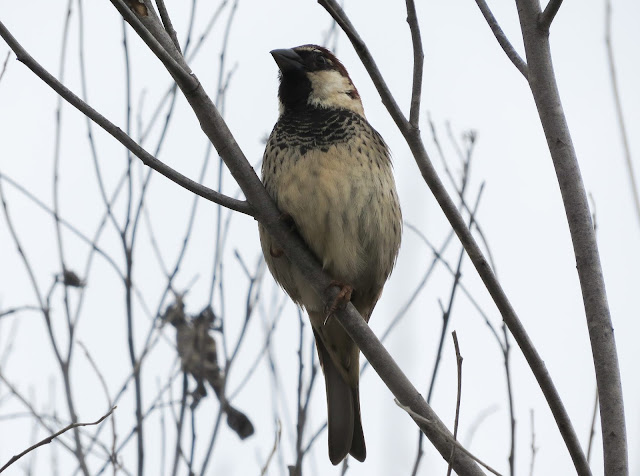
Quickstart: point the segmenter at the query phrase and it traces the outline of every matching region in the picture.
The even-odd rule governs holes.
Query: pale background
[[[417,2],[425,50],[425,75],[421,126],[427,147],[439,171],[443,169],[428,131],[427,111],[437,126],[453,172],[460,171],[445,130],[448,120],[456,136],[471,128],[479,133],[473,161],[470,198],[486,180],[478,219],[488,239],[501,283],[548,367],[583,444],[588,438],[596,382],[571,243],[553,167],[527,84],[498,45],[473,1]],[[613,104],[604,43],[604,1],[585,1],[564,3],[551,28],[551,43],[558,84],[587,189],[595,199],[600,250],[619,353],[626,408],[631,474],[640,474],[640,384],[638,374],[640,227],[634,212]],[[277,117],[277,67],[268,53],[272,49],[321,42],[331,24],[329,16],[314,1],[240,1],[229,39],[227,65],[237,64],[226,98],[226,120],[251,163],[260,161],[264,139]],[[274,399],[265,359],[235,402],[253,421],[257,433],[243,443],[224,425],[207,474],[258,474],[274,442],[276,408],[284,429],[278,456],[268,474],[284,474],[283,465],[294,463],[298,322],[294,306],[289,302],[274,334],[273,349],[284,401]],[[51,205],[56,95],[12,56],[0,85],[0,171],[19,183]],[[457,330],[464,359],[460,440],[483,410],[497,408],[478,428],[469,449],[501,472],[508,475],[509,424],[502,355],[479,315],[462,294],[458,295],[449,330]],[[361,94],[368,118],[391,146],[403,215],[439,247],[449,227],[423,181],[407,148],[346,37],[340,33],[337,51]],[[410,475],[416,452],[417,428],[370,368],[361,379],[362,412],[369,456],[364,464],[351,462],[348,475]],[[67,418],[59,376],[41,314],[29,312],[0,318],[0,350],[13,347],[1,371],[44,412],[55,404],[62,419]],[[126,347],[123,287],[104,261],[95,257],[78,331],[113,392],[131,371]],[[108,1],[83,2],[89,104],[124,129],[124,69],[121,18]],[[411,83],[412,54],[404,2],[348,2],[345,9],[370,49],[399,104],[408,113]],[[573,466],[542,395],[523,357],[513,348],[512,369],[517,425],[516,474],[528,474],[530,461],[530,410],[535,409],[536,475],[572,474]],[[448,301],[452,277],[441,267],[385,345],[421,393],[426,392],[440,331],[441,316],[437,300]],[[85,117],[65,105],[62,130],[61,215],[91,237],[103,212],[87,143]],[[52,73],[57,75],[66,1],[7,2],[0,2],[0,18],[25,48]],[[632,153],[640,152],[640,29],[640,2],[614,1],[613,38],[624,110]],[[59,267],[52,219],[8,185],[3,183],[13,221],[42,288],[46,290]],[[230,332],[237,332],[243,319],[247,282],[232,253],[237,250],[252,270],[260,254],[255,220],[236,214],[231,222],[225,268],[225,309]],[[154,176],[147,199],[155,234],[167,262],[172,263],[180,246],[193,197],[162,177]],[[373,330],[380,333],[405,302],[433,257],[412,231],[405,229],[398,265],[370,322]],[[188,255],[175,284],[178,289],[190,288],[188,310],[198,312],[207,300],[213,251],[215,206],[202,202]],[[159,158],[193,179],[198,176],[207,141],[181,95]],[[142,115],[146,118],[171,82],[163,67],[129,28],[134,122],[142,90],[147,90]],[[0,221],[0,309],[35,303],[33,291],[3,217]],[[32,431],[33,421],[0,384],[0,464],[47,433]],[[80,421],[93,421],[107,410],[107,404],[95,374],[78,348],[74,357],[73,380]],[[137,284],[154,312],[165,282],[142,225],[135,265]],[[456,390],[455,355],[448,335],[432,406],[451,428]],[[174,365],[173,329],[166,328],[164,338],[145,362],[145,401],[149,402]],[[213,98],[227,8],[220,22],[191,66]],[[121,173],[127,154],[111,137],[94,127],[105,183],[113,188]],[[234,389],[264,342],[263,316],[254,317],[229,387]],[[158,415],[147,422],[146,474],[156,475],[172,461],[172,450],[162,456],[157,438]],[[493,0],[491,8],[517,50],[524,56],[515,3]],[[79,94],[77,5],[74,1],[64,83]],[[497,327],[500,317],[470,264],[465,260],[462,279]],[[304,471],[309,474],[340,474],[327,460],[325,433],[321,434]],[[68,234],[65,244],[69,267],[82,271],[88,248]],[[323,382],[316,385],[307,436],[326,418]],[[183,42],[191,2],[167,1],[179,37]],[[210,398],[197,413],[204,447],[218,406]],[[129,433],[133,419],[132,398],[125,398],[116,411],[119,437]],[[420,474],[445,474],[446,465],[428,443]],[[106,232],[100,243],[121,265],[123,252],[113,230]],[[218,2],[198,3],[194,32],[202,31]],[[38,450],[34,474],[50,474],[52,445]],[[267,274],[263,291],[264,315],[279,292]],[[142,340],[151,323],[136,304],[136,335]],[[58,448],[59,474],[71,474],[75,467],[65,450]],[[594,474],[602,474],[601,441],[597,432],[592,459]],[[121,454],[127,469],[135,470],[135,444],[133,440]],[[203,183],[216,184],[217,157]],[[460,245],[451,245],[446,258],[455,266]],[[233,196],[238,189],[227,175],[222,189]],[[15,464],[7,473],[22,474],[27,461]],[[103,461],[89,458],[90,469],[98,469]],[[9,47],[0,41],[0,56],[3,60]]]

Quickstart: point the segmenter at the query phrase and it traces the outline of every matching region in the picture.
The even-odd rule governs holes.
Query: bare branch
[[[576,153],[562,105],[553,67],[548,33],[540,29],[538,23],[540,8],[538,0],[516,0],[526,54],[529,64],[529,84],[538,112],[556,173],[573,245],[577,271],[580,284],[593,357],[600,402],[604,455],[604,474],[628,474],[628,458],[626,424],[620,370],[612,320],[608,303],[602,267],[585,188]],[[574,431],[571,431],[570,453],[579,474],[592,474]],[[561,423],[561,428],[569,422],[568,418]],[[557,422],[559,416],[554,412]]]
[[[112,413],[117,407],[114,406],[103,416],[94,422],[86,423],[73,423],[35,444],[19,454],[14,456],[0,469],[0,473],[25,455],[41,446],[51,443],[57,437],[69,430],[80,427],[98,425]]]
[[[507,56],[518,70],[519,70],[526,79],[528,78],[528,67],[524,60],[518,54],[505,35],[485,0],[477,0],[475,1],[498,42]]]
[[[549,0],[549,1],[543,12],[539,18],[539,27],[543,30],[548,31],[561,5],[563,0]]]

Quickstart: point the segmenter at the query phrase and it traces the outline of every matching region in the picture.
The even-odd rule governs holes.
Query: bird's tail
[[[360,412],[358,374],[359,370],[356,358],[355,365],[355,375],[350,379],[355,381],[348,383],[337,367],[319,336],[314,331],[316,344],[320,361],[324,372],[326,388],[327,404],[328,438],[329,458],[334,465],[338,464],[349,454],[359,461],[364,461],[366,457],[366,449],[362,427]]]

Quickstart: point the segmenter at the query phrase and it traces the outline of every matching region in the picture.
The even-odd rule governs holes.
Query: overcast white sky
[[[433,117],[454,173],[460,166],[447,138],[447,120],[457,137],[470,128],[479,134],[472,164],[471,198],[486,181],[478,218],[490,245],[500,280],[553,377],[583,444],[587,442],[595,387],[591,354],[571,243],[553,167],[526,82],[501,51],[473,0],[417,3],[425,51],[425,75],[421,125],[426,145],[439,171],[443,169],[428,131],[427,112]],[[586,186],[596,204],[599,243],[619,353],[624,388],[632,474],[640,474],[640,383],[638,376],[640,225],[635,217],[613,104],[604,43],[604,0],[564,3],[552,27],[551,43],[559,87]],[[322,42],[331,23],[325,11],[313,1],[240,1],[229,39],[227,67],[236,66],[226,99],[226,117],[230,128],[252,164],[261,159],[264,138],[277,118],[277,68],[268,52],[272,49]],[[266,360],[235,402],[253,420],[257,435],[242,443],[224,426],[208,474],[258,474],[273,444],[275,406],[284,426],[279,460],[272,462],[270,474],[280,474],[294,458],[293,424],[297,378],[298,319],[293,304],[288,304],[274,335],[273,350],[286,403],[274,402]],[[56,95],[12,56],[0,85],[0,171],[51,206]],[[466,297],[458,295],[449,330],[457,330],[464,362],[460,437],[463,442],[481,412],[495,408],[478,429],[469,449],[501,472],[508,475],[508,410],[501,353],[487,328]],[[339,34],[337,53],[360,91],[368,119],[391,146],[404,218],[439,246],[449,227],[423,181],[407,148],[346,37]],[[65,420],[64,394],[42,316],[33,311],[0,318],[0,351],[13,346],[0,371],[44,412],[51,413],[54,399],[58,416]],[[103,259],[95,258],[77,332],[103,373],[113,396],[128,373],[123,286]],[[402,475],[411,473],[416,451],[417,430],[370,368],[361,381],[362,411],[369,458],[362,464],[352,461],[348,475]],[[121,19],[109,1],[83,2],[86,64],[89,104],[125,129],[124,74]],[[412,51],[403,2],[348,2],[345,9],[370,49],[399,104],[408,112],[411,85]],[[530,459],[530,410],[535,409],[536,475],[571,474],[573,466],[529,368],[517,349],[513,349],[512,364],[517,425],[517,474],[528,474]],[[61,141],[61,216],[92,237],[103,211],[90,153],[84,116],[65,105]],[[441,266],[386,345],[420,392],[426,392],[440,331],[439,299],[447,303],[452,277]],[[0,3],[0,20],[41,64],[58,76],[66,0]],[[621,94],[632,154],[640,155],[640,29],[640,3],[630,0],[614,1],[613,38]],[[59,267],[53,220],[3,181],[11,216],[44,293]],[[243,319],[247,281],[232,253],[236,250],[252,269],[260,253],[255,220],[236,214],[231,223],[225,259],[225,316],[232,336],[237,334]],[[178,255],[193,197],[161,176],[154,176],[146,201],[159,247],[168,264]],[[433,256],[412,231],[405,229],[398,265],[370,322],[375,332],[382,332],[411,294]],[[207,303],[213,254],[215,206],[201,202],[188,255],[175,283],[178,290],[191,286],[187,307],[196,313]],[[158,157],[191,178],[197,179],[207,143],[185,100],[179,95],[167,138]],[[163,67],[129,29],[132,68],[133,136],[138,139],[137,114],[146,122],[171,81]],[[31,285],[2,215],[0,222],[0,310],[36,302]],[[32,433],[33,419],[14,415],[27,410],[0,385],[0,464],[47,432]],[[75,350],[73,380],[80,421],[94,421],[107,407],[101,387],[80,349]],[[151,247],[146,226],[141,226],[135,269],[136,283],[154,313],[165,281]],[[269,307],[281,295],[267,274],[263,291],[265,316],[255,315],[229,385],[234,390],[264,341],[263,318],[270,322]],[[213,98],[228,7],[191,66]],[[455,405],[456,371],[451,339],[448,335],[432,406],[451,425]],[[172,329],[167,330],[145,365],[145,404],[149,404],[173,366]],[[123,172],[126,153],[111,137],[93,128],[108,195]],[[78,58],[78,4],[74,1],[64,83],[77,93],[81,92]],[[515,3],[493,0],[491,8],[517,50],[524,56]],[[158,413],[148,423],[147,474],[156,475],[173,460],[160,452]],[[497,327],[500,317],[468,261],[463,262],[463,281]],[[340,474],[328,462],[324,432],[304,468],[307,474]],[[78,240],[65,233],[65,250],[69,267],[83,273],[89,249]],[[183,44],[191,2],[166,1]],[[309,436],[325,419],[324,388],[320,381],[312,400]],[[209,400],[197,412],[203,447],[215,417],[215,405]],[[428,443],[420,474],[443,474],[447,467]],[[130,397],[116,409],[119,437],[131,431],[133,409]],[[194,31],[197,39],[219,2],[198,3]],[[98,243],[122,266],[122,250],[113,228]],[[151,322],[136,302],[136,332],[139,349]],[[38,450],[35,474],[49,474],[52,446]],[[60,292],[54,298],[54,326],[65,335]],[[594,475],[602,474],[601,440],[598,433],[592,458]],[[135,470],[134,443],[121,454],[128,470]],[[61,474],[71,474],[70,456],[58,449]],[[217,181],[217,157],[203,183],[213,187]],[[460,246],[455,242],[445,257],[455,265]],[[237,188],[225,173],[223,191],[235,195]],[[158,128],[146,144],[153,151]],[[102,464],[94,458],[89,466],[96,471]],[[217,313],[223,308],[219,294],[215,300]],[[0,59],[9,49],[0,41]],[[122,217],[123,201],[119,201],[115,212]],[[11,471],[20,475],[20,462]]]

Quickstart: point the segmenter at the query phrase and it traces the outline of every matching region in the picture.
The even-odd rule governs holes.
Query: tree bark
[[[540,22],[540,5],[538,0],[516,0],[522,31],[529,73],[528,80],[545,134],[560,188],[574,249],[591,344],[601,408],[600,412],[604,452],[604,474],[608,476],[619,475],[628,476],[628,464],[626,432],[622,391],[616,345],[596,239],[586,193],[557,87],[551,57],[548,25]]]

